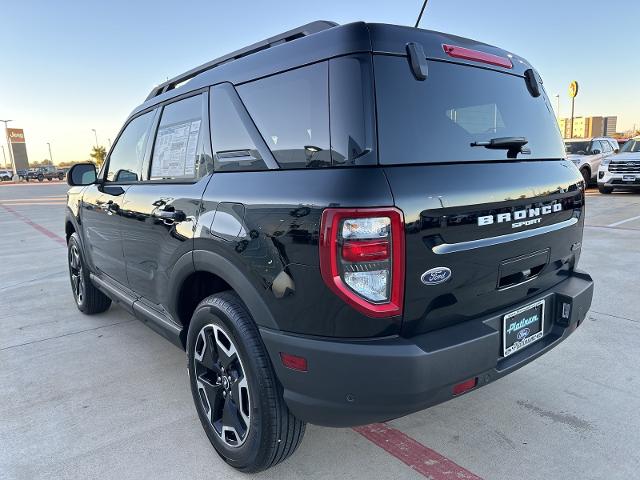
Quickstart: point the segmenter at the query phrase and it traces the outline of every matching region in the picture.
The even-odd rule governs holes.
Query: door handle
[[[154,212],[154,216],[163,220],[173,222],[181,222],[186,220],[186,215],[183,211],[171,209],[167,208],[168,209],[160,209]]]

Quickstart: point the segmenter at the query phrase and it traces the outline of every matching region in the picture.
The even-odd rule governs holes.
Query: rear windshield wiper
[[[530,150],[522,148],[529,142],[525,137],[499,137],[491,139],[488,141],[477,141],[470,144],[471,147],[481,146],[490,149],[498,149],[507,150],[507,158],[516,158],[518,153],[530,153]]]

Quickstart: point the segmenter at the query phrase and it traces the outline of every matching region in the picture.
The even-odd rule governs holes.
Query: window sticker
[[[159,178],[193,177],[195,174],[195,169],[196,153],[201,123],[201,120],[194,120],[166,126],[160,127],[157,134],[156,143],[153,156],[151,178]]]

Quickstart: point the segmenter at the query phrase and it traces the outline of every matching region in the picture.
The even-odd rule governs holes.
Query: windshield
[[[415,80],[406,57],[375,55],[376,92],[379,148],[380,163],[393,164],[508,160],[508,149],[491,149],[471,145],[477,142],[485,142],[502,137],[526,137],[528,154],[518,153],[517,158],[522,160],[563,158],[564,154],[559,129],[552,109],[544,93],[535,99],[529,92],[523,77],[487,69],[434,60],[428,60],[428,77],[423,81]]]
[[[567,154],[571,154],[584,155],[589,153],[589,147],[590,141],[579,141],[577,142],[565,142],[565,150]]]
[[[620,149],[620,153],[636,153],[640,152],[640,138],[636,138],[638,139],[632,139],[626,142],[622,148]]]

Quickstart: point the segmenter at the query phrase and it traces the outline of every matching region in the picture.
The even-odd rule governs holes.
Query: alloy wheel
[[[240,358],[239,353],[229,334],[218,325],[208,324],[201,329],[196,340],[194,351],[194,365],[195,379],[202,408],[215,432],[225,445],[234,448],[241,446],[246,441],[250,426],[250,398],[245,369]]]
[[[78,305],[82,304],[84,300],[85,288],[82,263],[77,245],[73,244],[69,250],[69,264],[72,288],[74,296]]]

